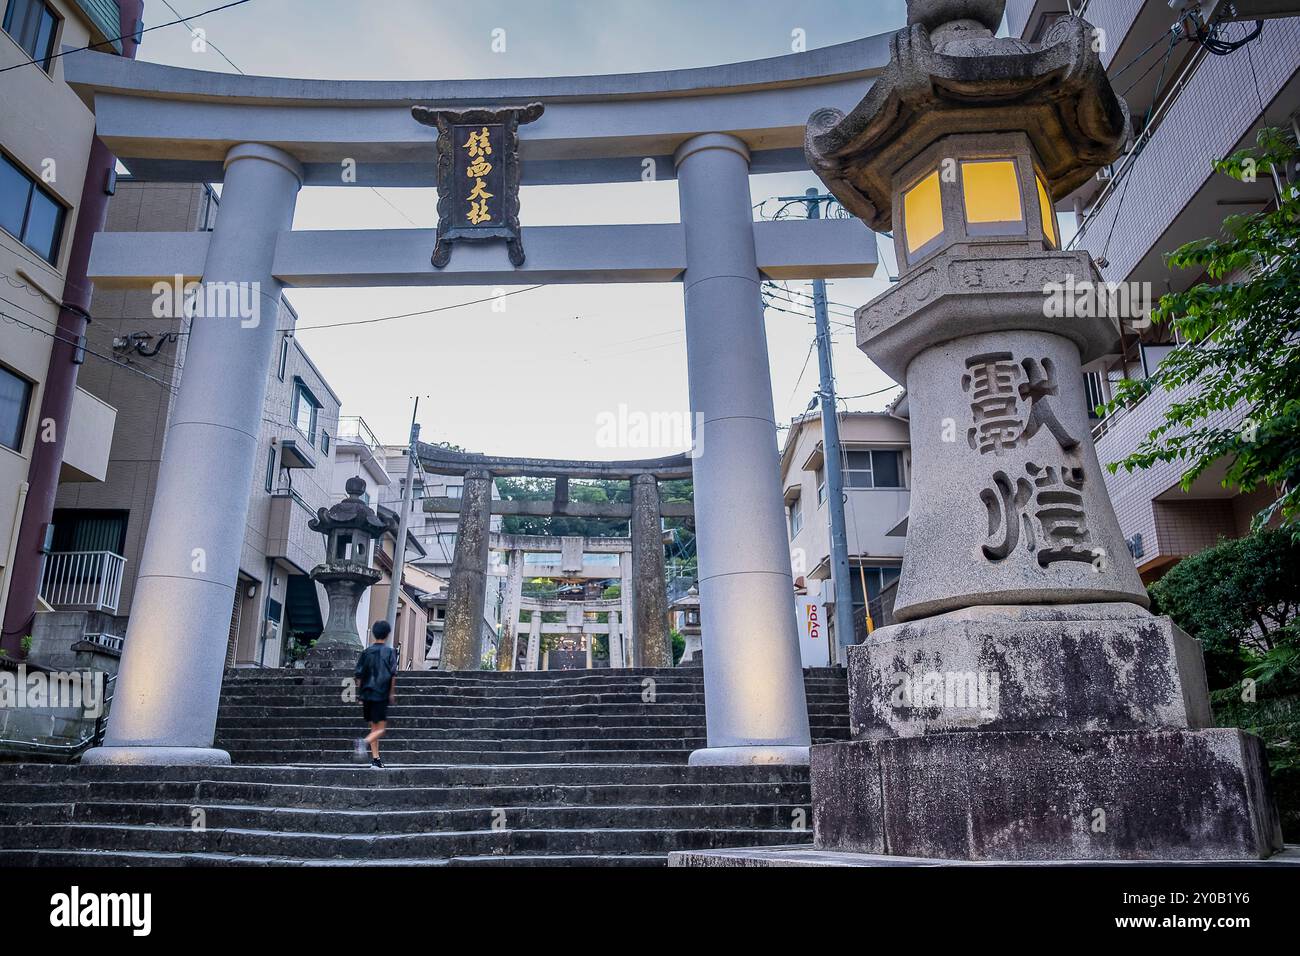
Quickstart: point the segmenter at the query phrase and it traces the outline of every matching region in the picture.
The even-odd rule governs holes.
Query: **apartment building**
[[[1058,205],[1058,212],[1073,212],[1078,230],[1072,245],[1090,251],[1106,281],[1148,288],[1153,299],[1201,280],[1203,276],[1167,268],[1165,256],[1184,243],[1216,233],[1225,217],[1262,210],[1276,200],[1271,177],[1245,184],[1214,172],[1210,162],[1251,144],[1262,126],[1295,127],[1300,101],[1300,17],[1270,15],[1284,12],[1300,13],[1300,4],[1239,0],[1233,8],[1221,0],[1196,3],[1164,0],[1007,0],[1009,34],[1029,40],[1040,38],[1063,13],[1081,13],[1099,32],[1103,60],[1116,87],[1129,103],[1136,137],[1127,155]],[[1248,531],[1251,517],[1271,500],[1267,490],[1248,495],[1220,487],[1223,469],[1213,469],[1185,491],[1178,486],[1183,469],[1174,464],[1106,476],[1122,529],[1144,580],[1150,584],[1181,558]],[[1147,376],[1177,344],[1166,327],[1148,327],[1140,320],[1121,323],[1122,345],[1088,367],[1090,397],[1096,404],[1109,399],[1116,380]],[[1163,418],[1167,409],[1186,395],[1186,390],[1157,394],[1096,423],[1097,452],[1103,463],[1124,459]],[[1237,49],[1217,53],[1187,37],[1208,28]],[[1211,425],[1231,428],[1241,424],[1246,408],[1225,409]],[[1267,16],[1257,38],[1253,16]]]
[[[93,301],[93,340],[116,360],[84,367],[81,386],[92,396],[120,410],[103,483],[60,485],[41,592],[52,611],[36,615],[35,650],[50,660],[84,637],[110,648],[119,647],[131,610],[137,571],[146,538],[171,406],[184,367],[190,318],[152,290],[97,289]],[[228,660],[231,665],[278,666],[293,659],[322,630],[326,608],[323,593],[307,575],[324,557],[324,539],[307,525],[318,509],[335,501],[333,468],[341,402],[293,334],[298,317],[286,300],[278,320],[283,331],[270,373],[259,444],[258,480],[251,489],[235,603],[232,609]],[[123,181],[108,208],[108,231],[167,231],[210,230],[219,214],[220,200],[208,186]]]
[[[134,53],[134,43],[120,41],[122,20],[133,20],[140,3],[118,5],[114,0],[0,0],[0,95],[0,277],[0,460],[0,618],[5,619],[4,648],[13,657],[30,631],[38,567],[34,567],[55,482],[97,482],[104,478],[116,409],[76,385],[78,367],[105,363],[103,355],[77,347],[86,320],[77,303],[84,282],[84,252],[112,183],[99,175],[112,169],[106,152],[93,159],[95,116],[64,81],[62,49],[98,44],[103,51]],[[91,207],[83,223],[82,204]]]
[[[899,577],[910,498],[910,447],[907,421],[893,405],[887,412],[846,412],[839,419],[844,481],[846,530],[851,576],[856,642],[866,636],[866,607]],[[780,459],[793,573],[797,590],[822,597],[832,634],[829,644],[837,646],[833,633],[835,604],[830,553],[829,515],[826,500],[825,454],[820,411],[794,419],[786,436]]]

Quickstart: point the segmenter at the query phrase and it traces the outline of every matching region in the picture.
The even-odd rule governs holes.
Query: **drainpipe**
[[[16,657],[34,620],[47,528],[51,521],[79,367],[85,358],[84,347],[93,287],[86,277],[93,234],[103,230],[116,158],[97,137],[92,142],[65,279],[64,294],[43,389],[38,423],[53,422],[53,441],[35,441],[28,473],[29,489],[20,521],[17,543],[6,569],[10,590],[4,608],[0,647]],[[138,44],[136,38],[143,11],[143,0],[119,0],[119,28],[124,56],[134,58]],[[47,426],[40,424],[42,437]]]

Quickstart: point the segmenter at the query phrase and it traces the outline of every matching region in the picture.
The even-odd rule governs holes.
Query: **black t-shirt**
[[[393,676],[397,665],[396,653],[388,644],[372,643],[359,657],[354,674],[360,682],[359,697],[364,700],[377,701],[386,700],[389,695]]]

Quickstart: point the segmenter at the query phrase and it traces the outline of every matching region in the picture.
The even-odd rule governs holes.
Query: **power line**
[[[542,288],[545,284],[537,284],[496,295],[435,308],[394,315],[310,326],[299,326],[295,328],[277,329],[277,332],[298,332],[370,324],[405,318],[442,312],[484,303]]]
[[[82,343],[64,338],[58,334],[31,324],[0,310],[0,317],[40,334],[46,335],[53,339],[68,345],[129,371],[148,379],[171,393],[175,394],[175,390],[172,385],[130,365],[118,361],[110,356],[101,353],[89,348]]]
[[[143,27],[139,30],[128,34],[122,34],[107,40],[61,51],[48,57],[49,61],[74,53],[90,50],[112,44],[125,39],[135,39],[147,32],[183,23],[186,18],[176,20],[150,27]],[[241,5],[251,0],[233,0],[223,5],[208,9],[193,15],[188,19],[195,19]],[[28,60],[0,69],[0,73],[31,65],[43,66],[44,61]]]

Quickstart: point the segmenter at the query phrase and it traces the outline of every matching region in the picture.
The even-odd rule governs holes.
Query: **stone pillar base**
[[[308,651],[303,660],[305,668],[315,670],[354,670],[359,656],[365,649],[358,644],[332,643],[319,642]]]
[[[1281,827],[1271,792],[1263,744],[1257,737],[1232,728],[1194,730],[958,732],[820,745],[812,749],[812,790],[816,847],[820,850],[968,861],[1238,860],[1267,858],[1282,848]]]
[[[102,746],[85,751],[80,762],[85,766],[120,765],[153,766],[230,766],[231,760],[229,753],[220,749],[168,746]]]
[[[737,746],[705,748],[695,751],[689,757],[689,766],[791,765],[806,766],[810,761],[809,748],[800,746]]]

